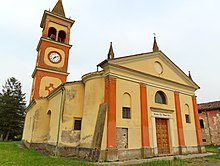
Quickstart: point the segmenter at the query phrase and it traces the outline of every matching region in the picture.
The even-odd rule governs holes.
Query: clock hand
[[[58,57],[59,56],[55,56],[54,55],[53,60]]]

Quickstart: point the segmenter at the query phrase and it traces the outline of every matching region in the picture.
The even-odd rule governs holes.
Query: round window
[[[156,61],[154,64],[154,71],[155,69],[156,73],[161,74],[163,73],[163,69],[162,65],[158,62]]]

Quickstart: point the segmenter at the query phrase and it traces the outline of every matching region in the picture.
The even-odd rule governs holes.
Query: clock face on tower
[[[55,52],[51,52],[49,55],[49,60],[53,63],[59,63],[61,61],[61,57],[59,53]]]

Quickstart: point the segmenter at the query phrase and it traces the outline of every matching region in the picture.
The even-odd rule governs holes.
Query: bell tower
[[[74,24],[74,20],[66,18],[62,2],[62,0],[58,0],[52,11],[45,10],[42,18],[40,26],[42,29],[42,35],[39,41],[37,48],[37,59],[35,68],[32,75],[33,80],[30,100],[32,101],[35,98],[43,97],[47,96],[47,95],[61,84],[65,82],[67,77],[69,73],[67,72],[69,55],[69,51],[71,47],[69,43],[70,39],[70,30],[73,24]]]

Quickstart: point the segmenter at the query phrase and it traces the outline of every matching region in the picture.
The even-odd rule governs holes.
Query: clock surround
[[[55,51],[51,51],[48,55],[48,59],[51,60],[49,61],[56,64],[61,62],[62,58],[62,56],[60,55],[61,54]]]

